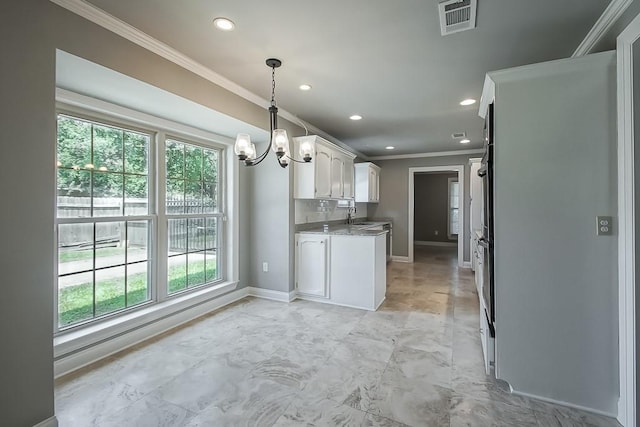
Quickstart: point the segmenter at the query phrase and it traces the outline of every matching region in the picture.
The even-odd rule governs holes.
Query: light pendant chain
[[[275,67],[272,67],[272,91],[271,102],[271,106],[275,106],[276,105],[275,100]]]

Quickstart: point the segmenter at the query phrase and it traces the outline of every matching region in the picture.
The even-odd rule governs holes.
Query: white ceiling
[[[445,151],[482,147],[482,122],[477,113],[477,105],[462,108],[458,103],[466,97],[480,98],[485,72],[570,56],[608,5],[609,0],[478,0],[477,29],[441,37],[436,0],[273,0],[187,0],[87,0],[96,6],[174,48],[230,80],[266,99],[270,97],[270,71],[264,63],[266,58],[275,57],[283,60],[283,66],[276,71],[278,105],[363,153],[370,156]],[[223,32],[213,29],[211,22],[217,16],[228,17],[237,24],[234,32]],[[473,142],[464,146],[451,139],[451,133],[465,130]],[[314,89],[305,93],[297,88],[302,83],[310,83]],[[355,112],[365,118],[355,123],[347,118]],[[388,145],[397,146],[393,152],[383,149]]]

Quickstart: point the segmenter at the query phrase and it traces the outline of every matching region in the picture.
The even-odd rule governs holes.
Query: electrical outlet
[[[434,235],[438,236],[437,235],[439,234],[439,231],[438,230],[434,230]]]
[[[266,273],[267,271],[268,273],[268,262],[263,262],[262,267],[262,271]]]
[[[597,235],[611,235],[613,234],[612,229],[612,217],[610,216],[598,216],[596,217],[597,221]]]

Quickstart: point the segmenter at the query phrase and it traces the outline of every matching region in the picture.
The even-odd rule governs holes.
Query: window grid
[[[167,138],[165,144],[165,181],[167,186],[165,208],[167,223],[167,256],[169,267],[167,273],[167,294],[171,296],[222,281],[223,276],[221,269],[222,261],[220,253],[222,218],[219,186],[221,150],[202,146],[195,143],[173,138]],[[204,229],[204,246],[199,246],[195,249],[197,239],[192,230]],[[209,276],[210,253],[215,255],[213,278]],[[189,193],[189,184],[197,184],[199,197],[193,197],[194,193]],[[208,244],[207,234],[213,229],[214,240],[213,245]],[[197,255],[203,255],[202,264],[190,262]],[[175,182],[180,182],[181,193],[176,197]],[[195,164],[190,158],[190,154],[196,153],[199,164]],[[212,188],[213,194],[204,192],[208,185]],[[210,204],[205,199],[205,194],[212,195]],[[176,242],[181,235],[183,242]],[[207,159],[212,160],[211,164],[207,164]],[[184,274],[176,274],[184,269]],[[198,227],[198,222],[204,225]],[[208,225],[213,222],[213,226]]]
[[[224,223],[222,181],[223,173],[222,150],[208,142],[167,138],[163,132],[141,129],[114,121],[90,118],[81,113],[59,112],[58,119],[80,122],[89,127],[86,140],[81,142],[86,149],[78,158],[89,159],[87,163],[62,162],[58,155],[58,183],[62,173],[77,174],[77,188],[66,188],[66,196],[77,190],[89,201],[80,215],[65,215],[64,205],[69,199],[58,197],[58,208],[56,217],[58,244],[57,259],[60,270],[60,227],[70,225],[91,226],[91,260],[86,268],[70,272],[58,271],[59,282],[55,308],[56,320],[54,334],[108,318],[200,288],[222,282],[224,277],[223,227]],[[170,273],[169,257],[160,241],[170,239],[167,228],[157,226],[158,219],[166,223],[172,219],[198,220],[204,223],[205,241],[204,247],[200,249],[187,246],[183,255],[185,259],[185,287],[173,293],[169,292],[169,278],[158,280],[157,271]],[[61,322],[61,280],[75,275],[80,279],[84,274],[91,283],[91,300],[90,313],[85,318],[66,323]],[[181,213],[169,213],[166,207],[169,197],[167,172],[164,181],[152,172],[166,169],[165,152],[158,158],[154,154],[159,147],[163,153],[170,142],[183,144],[182,179],[182,194],[183,208]],[[100,245],[99,224],[120,223],[125,244],[121,260],[105,265],[98,265],[101,253],[109,249]],[[117,290],[123,298],[122,307],[113,308],[98,301],[97,294],[104,292],[104,282],[108,282],[109,274],[119,273],[122,279]],[[96,127],[103,132],[101,144],[109,143],[108,135],[118,140],[114,158],[118,157],[118,166],[101,168],[100,159],[107,159],[108,150],[100,152],[96,147],[97,138]],[[129,242],[132,238],[130,225],[145,223],[146,236],[143,259],[129,251]],[[145,269],[143,300],[132,286],[133,278],[140,269]],[[186,147],[203,153],[196,165],[196,175],[190,173]],[[128,155],[140,155],[140,138],[144,139],[144,168],[128,164]],[[142,194],[144,214],[128,209],[127,200],[132,193],[136,198]],[[117,212],[103,209],[101,197],[112,198],[116,193],[121,205]],[[190,270],[189,260],[191,256],[200,258],[201,268]],[[129,193],[129,183],[138,180],[135,192]],[[193,209],[189,210],[188,198],[195,199]],[[202,277],[193,283],[188,281],[195,275]],[[109,183],[102,187],[99,178]],[[157,206],[161,200],[165,207]],[[187,244],[191,238],[187,232]],[[58,147],[61,142],[59,132]]]
[[[453,240],[458,238],[459,231],[459,212],[460,200],[459,183],[456,178],[448,178],[448,237]]]

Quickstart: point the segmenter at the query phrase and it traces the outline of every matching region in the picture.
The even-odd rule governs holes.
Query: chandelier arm
[[[287,155],[285,155],[285,157],[292,161],[299,163],[309,163],[303,160],[298,160],[291,157]]]
[[[269,107],[270,121],[270,135],[269,144],[264,152],[253,161],[249,166],[255,166],[261,163],[267,156],[272,147],[273,143],[273,131],[277,125],[277,115],[278,109],[273,105]]]

